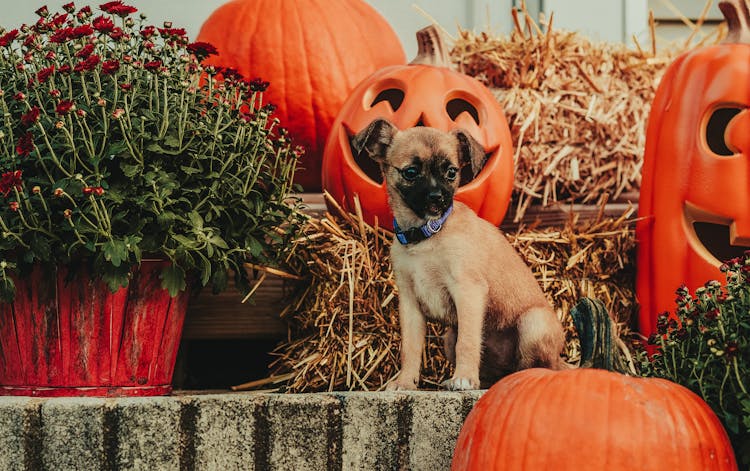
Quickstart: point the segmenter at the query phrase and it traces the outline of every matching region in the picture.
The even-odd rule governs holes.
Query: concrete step
[[[18,471],[65,470],[275,470],[294,471],[317,470],[448,470],[456,440],[464,419],[483,392],[420,392],[362,392],[287,395],[260,393],[202,394],[177,394],[166,397],[142,398],[56,398],[0,397],[0,470]]]

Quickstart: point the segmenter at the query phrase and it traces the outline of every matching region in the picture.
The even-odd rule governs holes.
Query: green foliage
[[[97,13],[68,4],[63,12],[51,14],[46,8],[38,10],[39,20],[34,26],[0,32],[0,108],[4,122],[0,130],[0,262],[0,299],[8,301],[15,295],[11,275],[27,271],[35,263],[53,265],[85,262],[114,289],[127,285],[133,267],[145,257],[168,258],[173,264],[162,273],[163,286],[174,295],[191,283],[211,284],[216,292],[227,287],[227,269],[239,274],[238,286],[248,285],[242,263],[274,264],[286,255],[300,223],[298,201],[290,198],[294,170],[301,150],[291,148],[290,140],[273,115],[273,105],[263,104],[262,93],[269,83],[240,77],[235,71],[202,65],[201,61],[216,51],[209,43],[188,43],[184,30],[167,24],[160,29],[130,17],[135,9],[119,2],[109,2]]]
[[[747,276],[750,271],[750,251],[743,257],[728,261],[722,268],[728,278],[724,286],[717,281],[711,281],[696,290],[694,297],[684,286],[677,291],[677,308],[676,317],[660,316],[657,323],[657,331],[648,342],[660,347],[650,360],[641,356],[642,375],[665,378],[686,386],[704,399],[718,415],[731,438],[738,461],[750,467],[750,396],[747,391],[750,386],[750,283]]]

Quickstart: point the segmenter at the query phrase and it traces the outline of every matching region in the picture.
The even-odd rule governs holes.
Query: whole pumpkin
[[[683,282],[692,291],[711,279],[723,279],[720,267],[723,261],[740,255],[750,244],[750,96],[750,20],[747,0],[720,1],[719,5],[728,22],[729,34],[723,43],[690,51],[677,58],[666,71],[655,96],[648,123],[636,233],[638,241],[637,297],[640,304],[640,330],[647,336],[654,332],[658,315],[674,308],[675,291]]]
[[[405,63],[405,56],[400,41],[391,27],[377,11],[362,0],[233,0],[219,7],[202,25],[197,40],[214,44],[219,54],[208,59],[206,63],[235,69],[247,78],[261,77],[271,84],[264,96],[265,101],[277,106],[275,114],[289,131],[294,143],[306,148],[294,180],[308,191],[321,191],[321,161],[325,141],[334,120],[346,97],[362,79],[384,66]]]
[[[581,470],[676,470],[684,471],[736,470],[737,466],[728,437],[719,420],[705,402],[686,388],[663,379],[631,377],[598,369],[580,369],[557,371],[542,369],[528,369],[511,375],[498,382],[482,396],[468,416],[458,437],[451,469],[455,471],[534,470],[576,471]]]
[[[501,107],[491,92],[476,79],[449,69],[447,56],[437,27],[431,26],[417,32],[418,55],[410,64],[383,68],[361,82],[347,99],[333,125],[326,144],[323,160],[323,188],[347,210],[355,211],[354,196],[358,195],[364,219],[372,225],[377,218],[379,226],[392,229],[392,216],[388,205],[386,188],[377,165],[367,157],[355,155],[351,146],[351,137],[365,129],[375,118],[385,118],[400,129],[423,125],[447,131],[460,127],[465,129],[483,146],[488,158],[482,171],[472,180],[464,175],[455,197],[476,211],[480,216],[496,225],[502,221],[509,203],[513,182],[513,150],[509,127]]]

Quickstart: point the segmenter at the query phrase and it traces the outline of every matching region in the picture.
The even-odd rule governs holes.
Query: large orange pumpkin
[[[386,190],[379,167],[367,157],[354,156],[350,144],[351,137],[363,130],[376,118],[385,118],[400,129],[423,125],[447,131],[460,127],[468,131],[484,148],[488,158],[482,171],[470,182],[468,177],[456,193],[456,199],[468,205],[482,217],[496,225],[501,222],[509,204],[513,181],[513,151],[509,127],[501,107],[491,92],[476,79],[449,69],[446,55],[437,27],[431,26],[417,32],[418,57],[408,65],[388,67],[378,71],[360,83],[346,101],[334,123],[327,141],[323,161],[323,186],[343,208],[354,211],[354,196],[358,195],[365,220],[372,224],[377,217],[380,226],[392,229],[392,216],[388,206]]]
[[[360,81],[380,68],[390,65],[405,63],[405,56],[400,41],[391,27],[378,12],[362,0],[233,0],[218,8],[202,25],[197,40],[211,43],[218,49],[219,55],[207,59],[206,63],[235,69],[248,78],[261,77],[272,84],[264,95],[266,101],[278,106],[275,114],[290,132],[293,141],[307,149],[294,180],[308,191],[320,191],[321,159],[326,138],[343,101]]]
[[[678,470],[683,471],[736,470],[737,466],[728,437],[719,420],[706,403],[688,389],[664,379],[631,377],[598,369],[582,369],[555,371],[544,369],[528,369],[508,376],[489,389],[476,404],[464,423],[456,445],[452,466],[452,471],[539,470],[571,471],[586,470]]]
[[[750,34],[747,1],[733,0],[718,3],[729,23],[729,34],[724,43],[687,52],[673,62],[662,79],[653,102],[647,132],[639,207],[640,220],[635,232],[639,243],[637,285],[637,294],[640,305],[640,331],[648,336],[655,330],[656,318],[660,313],[673,309],[676,289],[684,282],[691,291],[712,279],[724,279],[719,269],[722,261],[740,255],[750,244],[750,109]]]

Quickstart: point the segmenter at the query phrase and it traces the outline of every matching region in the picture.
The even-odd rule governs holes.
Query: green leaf
[[[9,277],[5,277],[0,278],[0,301],[9,303],[12,302],[15,296],[15,286],[13,280]]]
[[[194,230],[199,231],[203,229],[204,222],[202,217],[195,211],[191,211],[188,215],[191,222]]]
[[[169,292],[170,296],[175,297],[179,292],[184,290],[186,286],[185,273],[181,267],[171,264],[162,270],[160,277],[162,281],[161,286]]]
[[[142,166],[138,165],[130,165],[122,163],[120,166],[123,172],[126,177],[131,178],[137,175],[141,172],[142,168]]]
[[[112,239],[103,244],[102,249],[106,260],[111,262],[114,267],[119,267],[125,259],[126,261],[128,257],[128,251],[125,241]]]
[[[261,255],[265,247],[255,238],[251,236],[247,236],[247,241],[251,255],[254,257],[257,257]]]
[[[118,267],[113,266],[106,263],[102,269],[102,279],[107,285],[111,292],[116,292],[119,288],[128,286],[130,272],[129,267],[125,265]]]
[[[190,175],[202,173],[202,170],[187,166],[180,166],[181,170],[185,173]]]

